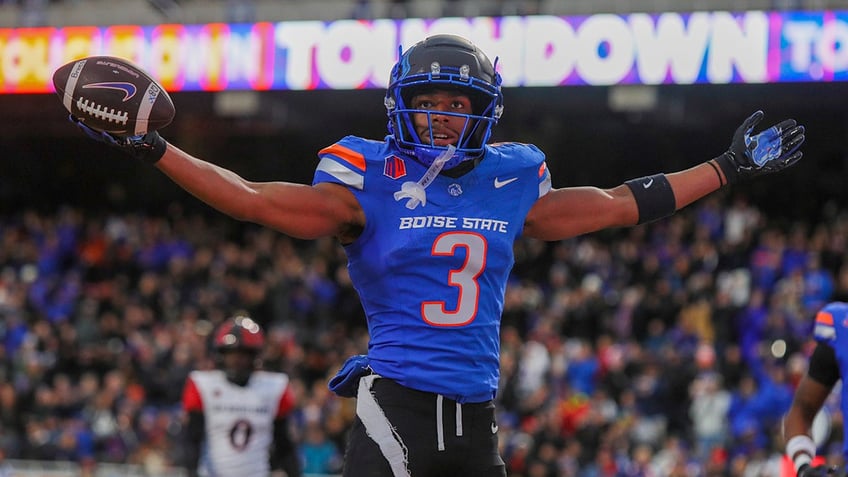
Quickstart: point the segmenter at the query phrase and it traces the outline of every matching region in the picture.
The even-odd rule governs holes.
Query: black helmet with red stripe
[[[228,380],[240,386],[246,385],[251,375],[259,366],[259,357],[265,344],[265,337],[262,328],[252,319],[243,315],[239,315],[224,322],[217,330],[214,337],[214,347],[216,351],[219,365],[223,370]]]
[[[265,342],[264,333],[260,326],[253,320],[246,316],[236,316],[223,323],[218,329],[216,333],[214,343],[216,350],[221,351],[233,349],[239,349],[260,352],[264,346]]]

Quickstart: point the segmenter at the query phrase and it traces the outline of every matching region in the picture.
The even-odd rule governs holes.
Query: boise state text
[[[419,217],[400,217],[399,230],[410,229],[430,228],[439,229],[456,229],[492,231],[503,233],[508,233],[508,228],[509,222],[503,220],[467,217],[427,216],[421,216]]]

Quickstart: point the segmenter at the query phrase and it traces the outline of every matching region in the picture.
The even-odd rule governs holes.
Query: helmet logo
[[[430,68],[430,72],[433,77],[437,77],[439,76],[441,71],[441,67],[439,63],[435,61],[431,63]]]
[[[460,68],[459,71],[460,75],[460,79],[463,81],[468,81],[470,72],[470,68],[467,64],[463,64]]]
[[[396,107],[396,102],[393,97],[387,96],[384,99],[384,106],[385,106],[387,110],[391,111],[392,110]]]

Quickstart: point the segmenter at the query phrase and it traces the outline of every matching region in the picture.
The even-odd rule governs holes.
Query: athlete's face
[[[255,367],[255,363],[257,358],[255,352],[244,350],[226,350],[221,353],[223,367],[228,379],[237,384],[242,385],[246,383]]]
[[[457,145],[462,136],[463,130],[469,130],[466,117],[442,114],[432,114],[418,113],[413,115],[413,125],[422,143],[430,144],[431,126],[432,130],[433,145],[438,146]],[[472,106],[470,98],[466,95],[458,91],[442,90],[432,90],[413,96],[411,108],[437,112],[457,113],[467,115],[472,114]]]

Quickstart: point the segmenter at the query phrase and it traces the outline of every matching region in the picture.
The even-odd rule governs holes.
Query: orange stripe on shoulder
[[[540,166],[539,170],[538,171],[538,177],[542,178],[545,174],[546,168],[546,164],[544,161]]]
[[[365,172],[366,166],[364,155],[358,152],[339,144],[334,144],[319,151],[319,155],[330,154],[343,160],[360,170]]]
[[[834,322],[833,316],[831,313],[824,311],[817,312],[816,319],[815,318],[816,323],[828,325],[832,326]]]

